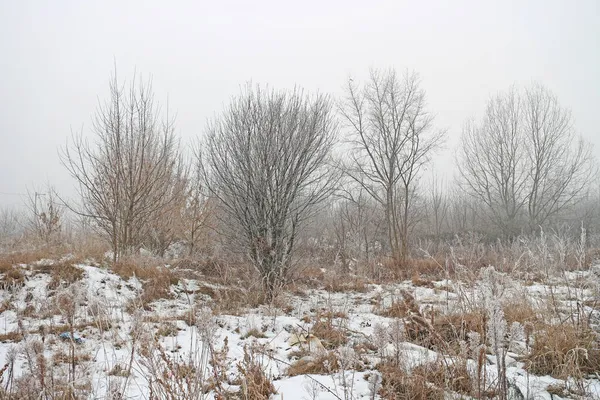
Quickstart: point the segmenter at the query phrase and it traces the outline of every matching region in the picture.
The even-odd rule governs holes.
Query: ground
[[[517,279],[488,267],[478,272],[441,280],[419,278],[403,281],[374,283],[358,277],[338,277],[352,284],[333,287],[324,283],[296,284],[286,288],[271,304],[243,304],[248,295],[242,288],[223,285],[189,268],[164,267],[156,278],[132,276],[92,262],[66,259],[44,260],[15,266],[4,272],[0,297],[0,361],[3,398],[35,398],[41,391],[94,399],[230,398],[299,400],[310,399],[481,398],[503,396],[500,376],[506,376],[505,393],[508,398],[550,399],[567,398],[600,399],[598,332],[600,320],[597,267],[584,271],[566,272],[542,279]],[[331,273],[323,268],[321,278]]]

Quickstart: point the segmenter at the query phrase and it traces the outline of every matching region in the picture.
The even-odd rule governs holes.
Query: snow
[[[236,365],[243,359],[245,348],[260,348],[259,360],[263,368],[272,379],[277,392],[272,398],[281,400],[378,399],[378,395],[373,396],[368,377],[378,373],[372,367],[385,355],[401,354],[405,365],[409,369],[428,361],[439,359],[439,353],[410,342],[388,343],[377,351],[364,356],[371,368],[361,372],[351,370],[321,375],[288,376],[289,354],[299,347],[289,340],[310,331],[312,324],[304,318],[322,312],[338,313],[348,318],[333,318],[333,324],[349,332],[349,347],[360,342],[373,342],[377,327],[391,326],[395,320],[376,314],[377,307],[384,308],[401,298],[400,290],[409,289],[421,306],[448,312],[454,308],[461,290],[475,298],[474,288],[448,280],[434,282],[434,288],[414,287],[410,281],[381,285],[370,285],[366,293],[331,293],[324,290],[312,289],[306,291],[306,296],[286,295],[292,310],[287,314],[272,305],[247,310],[241,315],[213,315],[202,307],[208,304],[204,295],[198,293],[199,282],[193,279],[182,279],[178,285],[170,287],[174,298],[160,300],[152,304],[152,311],[137,310],[132,316],[127,310],[127,304],[135,300],[142,290],[142,282],[134,278],[126,281],[104,268],[90,265],[77,265],[84,273],[83,280],[69,287],[56,289],[71,294],[78,303],[76,318],[86,326],[75,334],[85,340],[76,346],[77,351],[91,354],[91,360],[81,367],[90,378],[92,385],[92,399],[108,399],[110,387],[125,391],[127,399],[149,399],[147,370],[136,355],[139,325],[155,332],[166,320],[176,327],[176,335],[160,337],[159,342],[166,354],[178,360],[187,360],[198,356],[205,345],[203,332],[212,331],[212,345],[219,351],[227,341],[227,375],[234,376],[237,372]],[[55,293],[47,288],[50,278],[47,274],[33,273],[30,269],[24,287],[14,291],[2,290],[0,299],[13,305],[0,314],[0,332],[4,335],[24,329],[27,333],[22,343],[0,342],[0,367],[7,364],[9,349],[40,338],[39,327],[57,326],[66,322],[63,315],[51,313],[51,299]],[[516,353],[507,355],[507,374],[509,382],[532,399],[557,399],[547,391],[548,386],[563,382],[548,376],[535,376],[528,373]],[[526,286],[517,283],[507,290],[506,297],[526,294],[534,301],[539,301],[550,292],[569,303],[570,288],[537,284]],[[70,344],[51,340],[58,332],[45,338],[49,353],[67,349]],[[600,379],[587,379],[586,384],[589,395],[600,400]],[[192,306],[205,319],[190,327],[183,319]],[[133,354],[132,375],[126,377],[108,374],[118,366],[128,366]],[[494,380],[496,357],[489,355],[488,375]],[[26,370],[25,360],[20,357],[14,370],[17,377]],[[587,279],[590,275],[582,272],[569,274],[565,279]],[[36,317],[28,317],[22,312],[29,306],[34,306]],[[595,292],[582,288],[577,294],[586,298],[593,296]],[[245,337],[253,330],[264,332],[265,338]],[[99,324],[103,319],[110,322],[110,327],[102,328]],[[443,288],[457,288],[456,292],[448,292]],[[203,286],[211,285],[202,281]]]

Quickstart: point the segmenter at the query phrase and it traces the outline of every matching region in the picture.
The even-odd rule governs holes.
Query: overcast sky
[[[347,77],[364,77],[371,67],[407,69],[419,72],[437,127],[449,129],[448,145],[438,160],[447,172],[465,119],[481,116],[488,97],[514,84],[525,85],[538,80],[554,92],[564,106],[571,108],[578,132],[595,145],[594,153],[600,157],[600,0],[552,1],[341,1],[168,1],[21,1],[0,0],[0,207],[21,202],[19,194],[50,181],[62,193],[72,194],[73,183],[59,162],[58,151],[73,130],[89,134],[90,121],[99,99],[106,99],[109,79],[115,59],[120,78],[130,78],[135,70],[152,78],[156,97],[177,114],[177,132],[186,145],[203,132],[207,118],[216,114],[245,81],[268,84],[286,89],[296,85],[338,96]]]

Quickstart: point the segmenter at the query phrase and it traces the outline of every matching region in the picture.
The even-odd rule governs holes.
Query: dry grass
[[[534,341],[528,356],[528,370],[532,373],[538,375],[549,375],[561,379],[569,377],[579,378],[587,375],[600,373],[600,343],[595,333],[588,329],[581,329],[569,324],[550,325],[534,333]]]
[[[237,364],[237,369],[240,376],[241,384],[240,394],[242,399],[247,400],[268,400],[272,394],[276,394],[277,392],[271,380],[266,374],[263,367],[252,349],[244,348],[244,356],[242,361]]]
[[[308,266],[302,266],[295,269],[292,273],[290,277],[290,281],[293,285],[297,286],[301,285],[312,288],[320,288],[325,279],[325,273],[323,269],[313,265]]]
[[[339,324],[336,324],[336,320],[338,315],[345,317],[345,314],[339,314],[328,312],[316,314],[315,322],[310,330],[310,333],[317,337],[326,349],[334,349],[348,342],[347,332]]]
[[[57,351],[52,356],[52,361],[53,365],[66,364],[80,364],[85,362],[89,362],[91,359],[91,355],[87,353],[79,352],[75,352],[73,356],[63,351]]]
[[[245,310],[256,307],[266,302],[266,297],[259,284],[250,284],[247,289],[239,286],[220,286],[216,287],[204,285],[200,286],[198,292],[206,295],[211,298],[211,307],[215,315],[223,314],[226,315],[242,315]],[[277,296],[274,301],[278,300]]]
[[[178,283],[178,279],[172,272],[165,268],[156,268],[153,272],[151,277],[146,280],[143,284],[143,291],[141,295],[141,302],[146,309],[150,303],[160,299],[168,299],[172,298],[171,285],[175,285]]]
[[[337,355],[332,350],[327,352],[323,352],[313,355],[307,355],[301,358],[290,365],[287,371],[288,376],[293,376],[309,374],[331,374],[339,369],[339,361]]]
[[[242,336],[242,339],[246,339],[251,337],[258,338],[266,338],[267,336],[260,330],[256,328],[252,328]]]
[[[391,259],[387,259],[379,263],[383,271],[379,272],[382,281],[393,281],[411,279],[418,276],[417,283],[422,283],[429,285],[428,280],[434,279],[434,280],[446,278],[445,264],[445,260],[430,257],[420,258],[409,258],[403,261],[398,261]],[[428,279],[421,278],[426,276]],[[416,285],[421,286],[421,284]]]
[[[4,273],[9,269],[14,266],[23,264],[24,265],[30,264],[36,261],[44,259],[50,259],[55,258],[59,255],[56,251],[52,251],[52,249],[47,248],[45,249],[41,249],[29,251],[14,252],[0,255],[0,273]]]
[[[24,284],[25,276],[20,267],[16,266],[10,266],[2,271],[3,275],[0,281],[0,289],[4,290],[8,290],[12,288],[22,287]]]
[[[178,334],[179,330],[176,325],[175,323],[166,321],[160,324],[155,334],[155,337],[159,338],[160,337],[176,337]]]
[[[67,287],[83,278],[83,270],[82,270],[74,265],[75,263],[71,261],[67,262],[63,262],[54,264],[46,264],[38,265],[34,268],[39,272],[49,272],[51,276],[51,280],[48,284],[48,289],[54,290],[62,286]]]
[[[434,350],[443,347],[451,347],[458,351],[461,341],[468,341],[468,332],[478,332],[483,337],[484,333],[485,323],[483,313],[477,312],[469,312],[467,313],[459,313],[435,316],[433,313],[428,319],[423,318],[411,319],[405,325],[406,334],[408,339],[423,346]]]
[[[458,362],[447,364],[440,360],[416,366],[409,372],[391,362],[382,363],[377,366],[382,375],[382,386],[380,392],[383,399],[444,399],[445,389],[463,395],[471,395],[474,387],[472,379],[465,362]]]
[[[150,258],[142,258],[134,259],[129,259],[120,261],[111,266],[111,270],[125,280],[135,277],[141,281],[143,286],[143,291],[140,297],[139,302],[145,309],[149,309],[151,303],[160,299],[168,299],[172,298],[171,285],[178,285],[179,279],[175,273],[168,268],[161,266],[155,264],[155,260]],[[136,303],[127,308],[131,310],[135,309]]]
[[[428,377],[418,370],[413,373],[409,373],[400,367],[390,363],[384,363],[377,366],[382,375],[382,379],[381,388],[379,393],[384,400],[444,400],[444,391],[442,387],[433,385],[429,382]]]
[[[431,280],[422,278],[421,274],[417,271],[414,271],[411,280],[413,286],[418,287],[434,288],[435,286]]]
[[[503,304],[503,312],[508,325],[509,327],[514,322],[518,322],[523,325],[528,324],[537,324],[541,321],[540,310],[535,310],[530,302],[525,298],[520,298],[519,301],[514,301]]]
[[[326,291],[337,293],[348,292],[352,292],[365,293],[368,289],[368,281],[364,278],[356,276],[349,276],[341,278],[339,274],[333,273],[325,273],[324,283],[325,283],[324,287]]]
[[[378,314],[385,317],[394,318],[405,318],[408,314],[408,310],[404,301],[394,298],[390,306],[386,308],[377,311],[377,315]]]
[[[13,332],[8,332],[4,334],[0,334],[0,342],[4,343],[8,342],[12,342],[15,343],[19,342],[23,339],[23,335],[21,332],[17,331],[11,331]]]

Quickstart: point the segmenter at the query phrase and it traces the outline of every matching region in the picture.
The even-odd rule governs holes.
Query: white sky
[[[572,109],[578,131],[595,146],[594,152],[600,159],[600,2],[596,0],[554,1],[346,1],[189,1],[22,1],[0,0],[0,207],[22,202],[17,194],[49,182],[67,195],[73,194],[73,183],[59,161],[57,147],[64,145],[72,129],[88,132],[98,99],[106,98],[109,78],[115,58],[120,78],[131,78],[135,69],[145,76],[152,75],[156,97],[177,114],[177,131],[185,145],[203,133],[207,117],[215,115],[244,82],[267,83],[274,87],[288,88],[296,85],[338,96],[348,76],[362,77],[373,67],[415,70],[419,73],[438,127],[449,129],[448,145],[438,158],[438,169],[451,172],[456,142],[466,118],[481,116],[488,97],[514,83],[524,85],[536,80],[555,92],[563,105]]]

